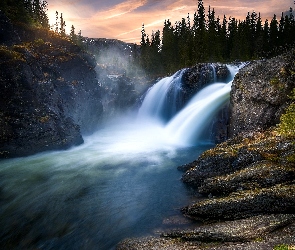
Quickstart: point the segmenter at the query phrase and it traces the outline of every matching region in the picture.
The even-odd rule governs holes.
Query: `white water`
[[[147,94],[144,99],[138,113],[138,121],[147,120],[155,120],[160,121],[164,123],[166,119],[172,117],[177,111],[180,100],[179,95],[181,87],[181,79],[185,69],[176,72],[173,76],[163,78],[149,89]]]
[[[223,105],[229,100],[232,81],[235,75],[238,71],[240,67],[228,66],[228,68],[231,73],[231,80],[227,83],[214,83],[206,87],[197,93],[181,111],[177,113],[175,108],[167,106],[166,101],[168,92],[171,87],[176,86],[174,93],[174,103],[181,98],[176,99],[177,92],[181,87],[181,78],[184,70],[178,72],[172,76],[163,79],[152,87],[147,94],[139,111],[138,120],[145,121],[152,120],[155,125],[157,122],[161,131],[158,138],[164,139],[167,144],[184,147],[196,145],[203,143],[202,141],[203,135],[208,130],[207,128],[212,119]],[[174,115],[170,121],[166,125],[163,118],[164,114],[169,108],[174,110]],[[217,78],[214,66],[212,64],[214,80]]]
[[[176,145],[189,146],[195,145],[199,143],[201,138],[202,134],[207,127],[211,120],[219,109],[218,108],[223,106],[229,99],[229,95],[231,88],[231,82],[227,84],[218,83],[211,85],[203,90],[199,92],[189,104],[178,114],[170,121],[165,130],[169,136],[170,142]],[[208,94],[205,97],[203,94],[204,92]]]
[[[228,66],[228,68],[231,73],[231,80],[227,83],[215,83],[208,86],[203,89],[196,94],[190,101],[166,126],[165,131],[171,143],[180,146],[190,146],[200,144],[202,136],[205,130],[209,130],[207,128],[210,122],[219,110],[229,99],[231,88],[233,78],[240,68],[241,67]],[[216,76],[213,77],[216,79]]]

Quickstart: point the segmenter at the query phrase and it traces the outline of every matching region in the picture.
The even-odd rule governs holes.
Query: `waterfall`
[[[163,78],[149,89],[139,110],[138,115],[138,120],[144,120],[148,119],[159,120],[165,123],[172,117],[173,117],[180,108],[181,102],[182,102],[181,97],[179,94],[181,89],[182,80],[182,76],[186,69],[182,69],[171,76]]]
[[[211,64],[212,71],[213,73],[213,77],[214,81],[212,82],[216,82],[217,80],[217,76],[214,64]]]
[[[164,78],[150,88],[146,95],[138,114],[138,120],[152,120],[161,121],[164,126],[165,137],[169,139],[169,143],[181,146],[188,146],[197,145],[204,138],[204,134],[208,133],[208,127],[213,118],[224,104],[228,102],[230,95],[231,86],[233,78],[240,68],[244,66],[227,66],[232,76],[228,83],[213,83],[200,90],[179,112],[179,104],[182,103],[181,93],[181,84],[182,76],[186,69],[179,71],[172,76]],[[210,65],[213,71],[213,75],[215,82],[217,78],[214,65]]]
[[[227,65],[228,68],[231,74],[231,81],[227,83],[215,83],[208,86],[204,88],[195,95],[190,101],[166,126],[165,130],[169,138],[171,143],[178,145],[186,146],[190,146],[195,145],[199,143],[201,139],[203,134],[207,128],[209,124],[212,119],[223,105],[229,100],[232,82],[235,75],[241,67],[236,67]]]
[[[213,84],[200,91],[186,107],[168,123],[165,129],[166,133],[168,133],[171,143],[179,145],[188,146],[196,145],[201,137],[203,132],[207,128],[208,124],[220,108],[228,101],[230,93],[231,87],[231,82],[227,84],[217,83]],[[204,93],[208,93],[205,97]]]

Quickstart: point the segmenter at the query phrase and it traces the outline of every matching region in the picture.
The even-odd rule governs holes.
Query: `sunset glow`
[[[151,34],[152,30],[162,30],[165,19],[170,19],[172,23],[187,17],[189,12],[191,19],[197,8],[197,0],[167,0],[163,1],[157,0],[102,0],[98,1],[88,0],[47,0],[49,9],[48,14],[51,25],[55,23],[55,12],[63,13],[63,16],[66,22],[66,31],[69,33],[71,25],[74,25],[77,34],[80,29],[83,36],[94,38],[112,38],[121,40],[127,42],[132,42],[139,43],[141,35],[141,26],[144,23],[147,34]],[[252,0],[248,1],[236,0],[213,0],[207,1],[203,1],[207,13],[209,4],[215,10],[216,14],[222,18],[224,14],[229,18],[230,16],[244,20],[248,12],[261,12],[262,18],[270,20],[275,13],[279,18],[281,13],[289,10],[289,8],[294,6],[293,0]]]

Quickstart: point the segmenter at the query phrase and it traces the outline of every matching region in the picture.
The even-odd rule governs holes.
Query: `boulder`
[[[229,137],[232,137],[240,133],[244,133],[252,131],[262,131],[272,126],[274,126],[280,122],[280,117],[290,102],[289,96],[293,88],[295,88],[295,77],[294,72],[295,68],[294,63],[295,57],[295,53],[292,49],[289,53],[267,60],[254,61],[249,64],[240,70],[233,81],[230,102],[231,102],[230,109]]]

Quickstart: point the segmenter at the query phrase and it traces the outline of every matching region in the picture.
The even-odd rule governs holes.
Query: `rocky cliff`
[[[96,75],[95,68],[96,64],[93,58],[67,39],[59,36],[47,30],[37,29],[26,27],[15,26],[0,12],[1,23],[6,23],[1,28],[1,34],[0,47],[0,90],[2,97],[0,101],[0,157],[8,157],[23,156],[47,150],[63,149],[83,143],[81,133],[91,132],[102,114],[101,91]]]

